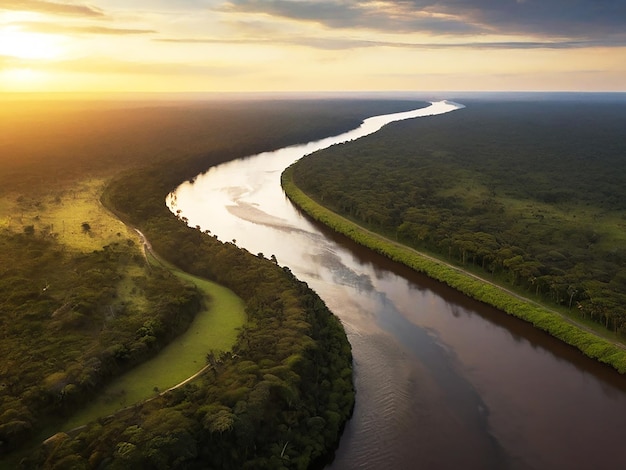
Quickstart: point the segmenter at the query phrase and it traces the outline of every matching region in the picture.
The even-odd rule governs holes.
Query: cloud
[[[35,22],[23,22],[19,23],[13,23],[34,32],[56,34],[84,34],[107,35],[131,35],[157,33],[155,30],[143,29],[132,29],[111,27],[99,26],[69,26],[51,23]]]
[[[423,32],[433,34],[476,34],[529,35],[545,38],[562,38],[601,41],[605,39],[608,46],[615,42],[622,43],[626,35],[626,2],[621,0],[394,0],[231,0],[219,6],[221,11],[239,13],[260,13],[293,20],[318,23],[330,28],[362,28],[391,33]]]
[[[467,34],[481,32],[474,25],[457,19],[455,15],[437,15],[425,9],[413,8],[412,2],[400,1],[380,1],[374,0],[358,1],[354,0],[340,1],[327,1],[305,0],[301,1],[279,0],[234,0],[221,4],[220,10],[226,12],[240,13],[245,12],[267,14],[273,16],[295,20],[318,23],[330,28],[359,28],[399,33],[416,32],[414,31],[445,34]]]
[[[622,0],[527,0],[523,1],[483,0],[470,0],[463,2],[451,0],[440,0],[431,7],[443,13],[453,13],[500,33],[509,32],[554,37],[558,36],[596,38],[619,35],[626,29],[626,3]],[[423,2],[419,0],[412,0],[412,4],[418,9]]]
[[[104,13],[99,9],[90,6],[65,3],[61,3],[44,0],[2,0],[0,3],[0,10],[28,11],[41,13],[90,17],[103,17]]]
[[[278,37],[276,38],[238,38],[234,39],[224,38],[169,38],[153,39],[157,42],[162,42],[188,44],[241,44],[264,45],[293,45],[325,50],[338,50],[381,47],[412,49],[517,49],[575,49],[605,46],[605,42],[591,41],[505,41],[496,42],[478,41],[456,42],[401,42],[374,40],[365,40],[327,37],[323,38],[315,37]],[[616,45],[626,46],[626,41]]]
[[[225,66],[203,63],[153,62],[126,61],[102,57],[85,57],[87,58],[43,63],[37,63],[38,67],[48,71],[73,72],[82,73],[86,72],[104,75],[110,74],[159,76],[210,76],[214,77],[225,76],[231,76],[239,74],[246,75],[252,73],[252,68],[240,66]]]
[[[108,57],[99,57],[91,56],[68,60],[33,60],[4,55],[0,55],[0,69],[25,68],[47,73],[87,73],[101,75],[137,75],[170,77],[175,76],[197,76],[228,77],[240,75],[246,76],[254,72],[253,67],[237,65],[217,65],[209,63],[185,63],[169,61],[138,61],[124,60]]]

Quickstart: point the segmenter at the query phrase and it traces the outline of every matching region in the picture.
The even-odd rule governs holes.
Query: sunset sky
[[[536,91],[626,91],[626,0],[231,0],[0,0],[0,91],[123,92],[340,91],[520,90]]]

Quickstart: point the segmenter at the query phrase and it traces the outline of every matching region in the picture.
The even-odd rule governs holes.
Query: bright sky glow
[[[522,0],[463,0],[257,0],[0,0],[0,91],[150,92],[293,91],[479,90],[558,91],[626,91],[626,3],[622,0]]]
[[[6,56],[24,59],[51,59],[57,57],[63,52],[59,44],[59,38],[55,36],[51,36],[46,34],[23,32],[9,26],[0,31],[0,56]]]

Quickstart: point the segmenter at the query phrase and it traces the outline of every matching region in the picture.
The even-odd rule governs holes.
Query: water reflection
[[[331,469],[362,468],[478,468],[605,468],[626,458],[626,447],[620,444],[626,432],[626,398],[624,380],[608,369],[582,357],[579,353],[518,321],[364,249],[308,220],[286,200],[279,183],[280,172],[298,158],[319,149],[373,132],[387,122],[460,109],[455,103],[441,102],[424,109],[369,119],[359,130],[305,145],[290,147],[221,165],[180,186],[167,200],[172,211],[180,210],[192,227],[197,225],[254,253],[273,255],[317,291],[346,327],[354,351],[357,400],[353,419],[348,425]]]

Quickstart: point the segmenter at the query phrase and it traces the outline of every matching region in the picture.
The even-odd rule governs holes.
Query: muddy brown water
[[[359,469],[611,469],[626,466],[626,379],[607,367],[586,358],[577,351],[522,322],[377,255],[310,221],[291,205],[280,188],[280,174],[290,163],[315,150],[371,133],[388,121],[411,118],[429,119],[427,115],[455,111],[463,106],[449,102],[438,102],[425,109],[379,117],[365,122],[364,127],[341,136],[248,157],[221,165],[178,187],[167,199],[168,206],[188,219],[189,226],[198,226],[255,254],[275,255],[279,264],[288,266],[298,278],[308,283],[343,322],[353,349],[357,395],[354,415],[347,425],[330,470]]]

